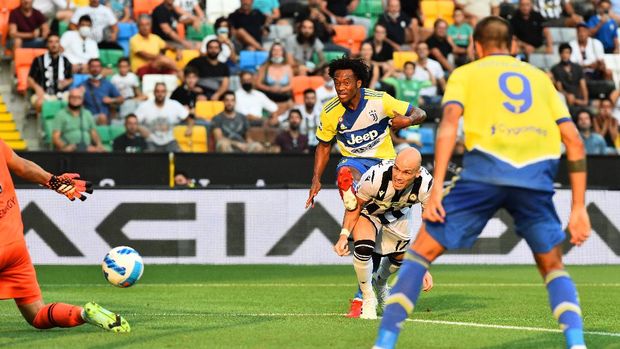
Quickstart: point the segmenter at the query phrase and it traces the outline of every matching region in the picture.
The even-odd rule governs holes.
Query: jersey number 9
[[[507,110],[513,113],[520,114],[526,112],[532,105],[532,94],[531,85],[528,79],[524,75],[513,72],[506,72],[499,76],[499,86],[502,92],[511,101],[506,101],[502,104]],[[514,79],[520,80],[521,88],[519,92],[512,92],[508,85],[508,79],[516,80]],[[515,84],[513,83],[513,89]]]

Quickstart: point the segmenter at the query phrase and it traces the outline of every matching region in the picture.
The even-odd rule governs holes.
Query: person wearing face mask
[[[561,60],[559,63],[552,67],[551,71],[555,85],[558,91],[564,95],[568,106],[588,106],[588,91],[584,74],[581,66],[570,61],[572,50],[571,45],[564,43],[559,46],[559,52]]]
[[[276,138],[275,143],[276,147],[274,152],[279,153],[309,153],[308,138],[306,135],[300,133],[300,125],[302,121],[302,117],[301,112],[297,109],[293,109],[289,111],[288,120],[288,129],[281,132]]]
[[[379,17],[377,23],[383,25],[387,31],[387,35],[386,42],[396,49],[400,49],[404,45],[415,46],[419,39],[418,37],[419,27],[417,19],[413,19],[401,11],[401,8],[399,0],[388,0],[385,13]]]
[[[116,114],[115,107],[123,103],[124,98],[113,84],[102,76],[102,66],[101,61],[97,58],[92,58],[88,63],[89,78],[80,85],[85,88],[84,105],[92,114],[97,124],[102,125],[107,125]]]
[[[233,63],[237,62],[237,55],[234,44],[231,39],[229,21],[224,17],[220,17],[213,23],[215,34],[207,35],[203,40],[200,46],[202,55],[207,53],[207,45],[210,40],[218,40],[221,45],[221,51],[218,56],[218,60],[223,63],[229,62]]]
[[[52,143],[55,149],[59,151],[66,152],[85,151],[92,152],[104,152],[105,149],[97,132],[94,120],[89,110],[83,107],[84,88],[79,87],[69,91],[67,108],[59,110],[54,117],[52,127]]]
[[[275,43],[271,47],[267,61],[260,67],[256,84],[257,89],[263,91],[270,99],[278,104],[278,115],[282,113],[286,110],[292,107],[292,88],[291,84],[293,76],[293,70],[287,59],[286,51],[281,44]]]
[[[606,54],[616,53],[620,53],[620,48],[618,44],[618,38],[617,34],[618,26],[613,18],[609,15],[611,4],[609,0],[601,0],[597,6],[597,14],[590,17],[586,24],[587,24],[591,36],[599,40],[603,45]]]
[[[92,39],[92,20],[89,15],[85,15],[80,17],[77,30],[70,30],[64,33],[59,41],[64,50],[64,54],[69,60],[71,62],[74,73],[88,74],[88,68],[87,64],[90,59],[99,57],[99,49],[96,41]]]
[[[235,104],[235,110],[241,114],[246,115],[251,125],[256,126],[262,126],[264,122],[263,113],[265,111],[270,114],[270,119],[276,116],[275,112],[278,110],[278,105],[268,98],[263,92],[259,91],[254,88],[254,75],[248,71],[242,71],[240,74],[240,88],[235,91],[236,100],[244,102]]]
[[[203,89],[205,96],[211,100],[219,100],[223,93],[228,90],[230,71],[227,65],[219,61],[218,58],[221,52],[221,43],[217,40],[212,40],[207,43],[207,49],[206,54],[191,60],[187,65],[187,67],[191,67],[197,71],[199,78],[198,85]]]

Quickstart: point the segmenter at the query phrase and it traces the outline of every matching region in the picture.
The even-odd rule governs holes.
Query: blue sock
[[[556,270],[547,274],[545,278],[545,282],[553,315],[557,319],[564,334],[566,341],[567,349],[575,345],[585,345],[583,330],[583,326],[577,291],[573,282],[568,273],[564,270]]]
[[[389,349],[394,348],[403,323],[412,311],[421,291],[424,276],[429,267],[430,262],[423,257],[410,250],[407,253],[404,261],[397,276],[398,280],[390,292],[390,296],[386,299],[384,312],[379,331],[378,337],[375,345],[380,348]]]
[[[372,254],[373,268],[373,273],[377,271],[380,265],[381,260],[382,256],[374,253]],[[358,287],[357,291],[354,296],[353,299],[362,299],[362,292],[360,288]]]

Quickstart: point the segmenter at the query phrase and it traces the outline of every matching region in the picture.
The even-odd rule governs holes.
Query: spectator
[[[230,35],[230,25],[228,20],[224,17],[219,17],[214,24],[214,28],[215,34],[207,35],[203,40],[200,46],[202,55],[207,53],[207,45],[210,40],[218,40],[221,45],[221,51],[217,59],[222,63],[229,63],[227,62],[236,63],[237,61],[237,55],[234,43],[232,41]]]
[[[216,145],[217,152],[230,153],[234,152],[249,153],[263,152],[264,148],[260,143],[252,141],[248,134],[250,126],[246,117],[235,110],[235,106],[236,102],[235,95],[232,91],[227,91],[221,96],[225,106],[224,111],[217,115],[212,120],[212,130]]]
[[[572,50],[571,45],[564,43],[560,45],[559,50],[561,61],[551,69],[556,88],[565,96],[567,104],[570,106],[587,106],[589,103],[587,86],[581,66],[570,61]]]
[[[92,39],[92,19],[87,15],[80,17],[77,30],[70,30],[64,33],[59,41],[64,50],[64,55],[68,58],[72,65],[74,73],[87,73],[88,69],[87,63],[90,59],[99,57],[99,49],[97,45],[97,42]]]
[[[333,79],[329,75],[329,68],[327,64],[320,69],[320,72],[325,82],[322,86],[319,86],[316,90],[317,103],[321,109],[324,104],[333,98],[337,96],[337,93],[335,89]]]
[[[465,22],[465,16],[463,11],[459,9],[455,9],[453,16],[454,24],[450,25],[447,30],[447,34],[458,49],[454,51],[462,52],[462,50],[465,50],[466,58],[473,59],[473,28],[469,24]],[[463,52],[458,54],[463,55]]]
[[[330,43],[331,39],[335,32],[330,21],[330,17],[323,9],[322,5],[322,0],[308,0],[308,15],[304,17],[300,17],[301,19],[308,18],[314,23],[315,31],[317,37],[325,46],[325,50],[349,52],[349,50],[343,47]]]
[[[579,23],[583,22],[583,17],[579,16],[575,11],[570,0],[535,0],[534,5],[534,10],[540,13],[545,20],[545,27],[574,27]]]
[[[141,15],[138,21],[138,34],[132,37],[129,41],[131,65],[132,71],[141,77],[146,74],[173,74],[177,72],[177,67],[175,62],[161,53],[167,48],[171,48],[158,36],[151,32],[151,18],[147,15]]]
[[[104,34],[103,32],[105,28],[109,27],[111,31],[111,40],[116,42],[118,31],[117,23],[118,21],[110,8],[101,4],[99,0],[89,0],[89,6],[78,7],[71,18],[71,22],[72,26],[77,26],[81,17],[88,14],[92,21],[92,38],[98,43],[102,42],[104,38]]]
[[[217,59],[221,52],[221,43],[217,40],[212,40],[207,43],[207,51],[206,55],[194,58],[187,65],[187,67],[191,67],[198,72],[199,80],[198,84],[202,89],[206,97],[212,100],[219,100],[223,93],[228,90],[230,71],[228,66]]]
[[[128,114],[132,114],[135,110],[140,102],[146,100],[147,96],[142,94],[140,87],[140,82],[138,77],[134,73],[130,71],[130,66],[128,58],[124,57],[118,60],[118,73],[113,75],[110,81],[116,88],[124,99],[124,101],[121,105],[119,110],[120,118],[125,118]]]
[[[200,100],[207,100],[203,89],[198,84],[199,78],[198,73],[192,66],[187,66],[184,72],[184,83],[174,90],[170,98],[179,102],[188,110],[190,114],[195,115],[195,110],[196,102]]]
[[[394,74],[396,78],[388,79],[384,80],[385,82],[394,84],[396,88],[396,99],[407,101],[412,105],[417,107],[419,105],[424,104],[424,100],[420,96],[421,89],[436,86],[437,83],[434,75],[427,71],[428,80],[419,80],[415,79],[416,66],[414,62],[409,61],[404,63],[404,69],[403,73]],[[428,69],[423,67],[420,69]]]
[[[604,49],[602,43],[598,40],[589,36],[589,30],[584,23],[577,24],[577,39],[573,40],[569,43],[572,50],[571,61],[580,65],[583,69],[587,79],[598,80],[611,78],[611,72],[607,70],[604,61]]]
[[[372,37],[367,39],[365,42],[369,42],[373,47],[374,55],[373,53],[372,61],[378,63],[382,70],[390,70],[392,66],[391,62],[393,58],[393,54],[395,50],[400,50],[399,46],[393,47],[390,40],[386,40],[387,36],[387,32],[386,28],[383,24],[377,23],[374,28],[374,32]]]
[[[483,18],[492,15],[499,16],[500,12],[499,10],[500,0],[456,0],[456,4],[459,8],[463,10],[466,17],[472,26],[475,26],[478,21]]]
[[[174,0],[174,6],[179,9],[180,9],[183,14],[188,17],[195,17],[196,20],[192,23],[194,26],[201,25],[205,20],[205,14],[198,0]],[[183,16],[180,17],[183,18]]]
[[[297,30],[297,34],[286,39],[286,44],[289,55],[288,59],[291,63],[296,74],[297,75],[307,75],[315,70],[315,65],[313,62],[313,58],[316,54],[320,65],[326,62],[323,54],[324,46],[322,42],[317,38],[314,27],[314,23],[309,19],[305,19],[299,23]]]
[[[394,150],[398,153],[401,151],[410,147],[414,147],[419,150],[423,145],[422,141],[422,137],[419,124],[414,126],[410,126],[397,131],[390,130],[390,135],[394,146]]]
[[[190,117],[187,109],[178,102],[167,98],[167,89],[165,83],[156,83],[154,90],[154,99],[150,99],[142,103],[138,108],[135,113],[141,126],[141,133],[146,137],[147,147],[147,151],[168,152],[178,152],[180,149],[173,135],[173,128],[181,122],[186,120],[188,125],[187,129],[186,136],[191,136],[194,123],[194,119]]]
[[[374,54],[374,50],[372,45],[368,42],[364,42],[360,48],[360,58],[362,58],[369,67],[370,77],[369,83],[367,87],[372,89],[376,89],[379,82],[379,65],[372,62],[372,58]]]
[[[387,37],[386,41],[396,50],[400,50],[404,44],[414,46],[419,39],[418,37],[419,25],[417,19],[413,19],[411,18],[401,11],[401,9],[399,0],[387,0],[386,12],[380,16],[377,23],[383,25],[386,29],[387,33]]]
[[[303,105],[297,105],[295,108],[300,111],[302,118],[302,122],[300,128],[300,132],[308,137],[308,141],[309,147],[313,150],[318,145],[318,141],[316,137],[316,130],[320,122],[321,107],[317,102],[317,97],[316,92],[312,89],[306,89],[304,92],[304,101]]]
[[[597,133],[592,131],[592,117],[591,113],[587,110],[581,110],[577,115],[577,124],[581,137],[583,140],[586,152],[586,154],[591,155],[602,155],[606,154],[606,143],[603,137]]]
[[[39,11],[33,8],[33,0],[20,0],[20,6],[12,10],[9,15],[9,36],[13,41],[13,48],[15,49],[23,47],[28,48],[41,48],[45,47],[45,40],[48,36],[50,32],[46,17]]]
[[[196,19],[195,17],[180,18],[181,17],[174,6],[174,0],[163,0],[163,2],[154,8],[152,15],[152,32],[173,47],[178,48],[194,49],[198,46],[189,41],[182,39],[177,32],[176,24],[179,23],[192,25]]]
[[[553,42],[550,30],[544,26],[544,19],[540,13],[532,10],[532,0],[520,0],[518,10],[514,12],[510,22],[513,29],[513,34],[517,37],[517,41],[520,51],[524,53],[528,56],[533,53],[545,43],[545,52],[549,54],[552,53],[553,46]]]
[[[45,100],[51,100],[66,99],[64,93],[72,83],[72,66],[68,59],[62,54],[58,36],[52,33],[47,40],[47,44],[48,52],[35,58],[30,68],[28,79],[28,87],[34,90],[34,94],[32,97],[31,102],[34,106],[37,112],[40,112],[42,105]]]
[[[413,79],[423,81],[433,81],[431,75],[435,76],[436,85],[424,88],[421,89],[420,94],[425,104],[431,104],[436,105],[441,103],[441,97],[439,94],[439,90],[444,91],[446,83],[443,70],[439,62],[429,58],[429,49],[427,44],[421,41],[417,46],[416,52],[418,56],[418,60],[413,78]]]
[[[189,177],[187,173],[183,171],[176,171],[174,177],[175,188],[195,188],[196,183],[194,179],[190,178]]]
[[[279,0],[254,0],[253,3],[252,8],[260,11],[263,15],[267,16],[267,23],[275,23],[276,20],[280,18],[281,14],[280,13],[279,5]]]
[[[245,71],[240,73],[240,82],[241,88],[235,91],[236,100],[243,101],[243,103],[236,104],[236,111],[241,114],[246,116],[250,123],[257,125],[263,125],[263,112],[266,111],[270,115],[268,123],[277,125],[278,121],[279,120],[275,119],[278,108],[277,104],[268,98],[263,92],[259,91],[254,88],[254,77],[251,72]]]
[[[401,10],[408,16],[413,19],[417,19],[420,26],[423,22],[422,19],[422,15],[420,5],[420,0],[400,0]]]
[[[64,152],[86,151],[91,152],[101,152],[105,151],[95,127],[94,119],[89,111],[83,107],[84,88],[75,88],[69,91],[68,102],[67,108],[59,110],[54,117],[52,128],[52,142],[55,149]]]
[[[604,138],[607,148],[607,153],[615,154],[615,143],[619,135],[618,122],[612,115],[613,104],[611,100],[607,99],[600,100],[599,114],[594,119],[594,131]]]
[[[362,25],[369,29],[371,23],[369,19],[362,17],[357,17],[349,14],[354,12],[360,3],[360,0],[320,0],[320,3],[323,10],[331,20],[333,24],[342,25],[347,25],[351,24]]]
[[[33,7],[37,10],[41,12],[46,18],[52,19],[54,18],[59,21],[70,21],[70,19],[73,14],[73,10],[74,6],[72,1],[68,0],[33,0]]]
[[[228,19],[233,29],[233,35],[245,49],[252,50],[263,50],[262,41],[263,32],[267,23],[267,17],[258,10],[252,9],[253,4],[253,0],[240,0],[241,6],[236,11],[229,15]]]
[[[276,146],[275,153],[309,153],[308,137],[300,132],[300,127],[302,120],[301,112],[297,109],[293,109],[289,111],[288,118],[288,130],[281,131],[276,138],[275,143]]]
[[[430,51],[430,57],[440,63],[443,69],[447,72],[450,72],[455,68],[449,59],[449,55],[453,53],[455,46],[447,34],[447,29],[448,25],[446,21],[442,19],[437,19],[434,24],[434,30],[432,35],[426,41],[427,44]]]
[[[102,40],[98,44],[98,49],[116,50],[121,51],[125,49],[118,43],[116,38],[117,36],[112,27],[106,27],[103,31],[103,36]]]
[[[596,7],[597,14],[590,17],[587,23],[589,30],[589,34],[601,42],[606,53],[610,54],[613,53],[619,53],[620,49],[618,45],[618,26],[615,21],[609,15],[611,4],[608,0],[601,0]]]
[[[274,43],[270,49],[267,61],[259,68],[256,87],[267,95],[267,97],[278,104],[278,114],[289,108],[292,95],[292,84],[293,72],[292,67],[288,64],[286,52],[282,44]]]
[[[89,74],[89,78],[81,84],[85,89],[84,105],[93,115],[97,124],[102,125],[109,124],[113,117],[112,112],[115,112],[114,107],[123,103],[124,99],[113,84],[106,79],[101,75],[102,69],[101,61],[97,58],[90,60],[88,64]]]
[[[113,140],[113,152],[138,153],[143,153],[147,148],[147,144],[140,131],[138,120],[136,114],[128,114],[125,118],[125,128],[126,132],[124,134],[120,135]]]

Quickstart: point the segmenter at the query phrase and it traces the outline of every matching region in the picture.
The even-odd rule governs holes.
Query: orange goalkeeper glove
[[[47,187],[63,195],[64,195],[72,201],[76,198],[80,199],[81,201],[85,201],[87,197],[83,194],[86,193],[91,194],[93,190],[91,182],[80,179],[80,175],[76,173],[66,173],[59,176],[53,175],[46,184]]]

